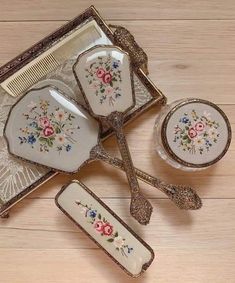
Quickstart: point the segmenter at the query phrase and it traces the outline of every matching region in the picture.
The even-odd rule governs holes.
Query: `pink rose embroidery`
[[[103,234],[109,236],[113,233],[113,226],[112,226],[108,223],[104,225],[103,228]]]
[[[103,232],[103,222],[101,221],[97,221],[94,226],[97,231],[99,232]]]
[[[198,132],[200,132],[204,130],[205,126],[202,122],[197,122],[195,126],[195,130]]]
[[[46,117],[41,117],[40,119],[39,117],[39,122],[41,127],[46,128],[44,127],[49,127],[50,126],[50,122],[48,118]]]
[[[96,97],[97,100],[99,100],[100,104],[106,104],[106,103],[110,106],[114,106],[115,102],[122,96],[122,90],[119,84],[122,80],[122,74],[121,61],[113,58],[110,54],[106,56],[100,56],[94,61],[90,62],[85,71],[85,76],[92,92]]]
[[[128,257],[133,251],[134,253],[134,248],[129,246],[129,245],[124,238],[120,235],[119,231],[115,230],[115,226],[111,225],[105,217],[103,217],[99,211],[93,207],[89,206],[85,203],[82,203],[81,200],[76,200],[75,202],[80,208],[80,212],[82,213],[83,217],[87,218],[87,225],[92,225],[93,229],[95,229],[98,233],[97,232],[97,237],[103,237],[102,241],[107,241],[106,243],[110,245],[113,245],[116,252],[123,256]]]
[[[102,78],[104,83],[110,83],[112,79],[112,75],[110,73],[106,73]]]
[[[220,136],[219,129],[220,125],[217,120],[212,120],[211,114],[206,111],[203,111],[203,109],[198,110],[198,114],[193,108],[190,112],[182,114],[184,115],[179,118],[178,123],[174,127],[174,136],[172,141],[177,144],[179,148],[180,148],[185,152],[187,152],[193,155],[196,154],[204,155],[208,153],[216,142]]]
[[[23,135],[18,137],[19,139],[19,143],[22,144],[27,143],[33,148],[38,142],[39,152],[50,152],[50,149],[55,148],[58,153],[62,151],[69,152],[72,148],[72,144],[75,144],[77,141],[73,138],[74,133],[74,129],[81,129],[78,125],[74,125],[75,114],[66,111],[67,109],[58,107],[58,106],[53,107],[52,113],[50,110],[50,101],[39,98],[37,102],[32,102],[28,105],[29,111],[22,113],[26,120],[26,128],[19,128]]]
[[[44,127],[43,133],[45,137],[49,137],[53,135],[54,134],[54,130],[53,127],[49,126],[45,128]]]
[[[190,138],[195,138],[197,135],[197,133],[194,128],[191,128],[188,130],[188,134]]]
[[[96,73],[96,74],[98,78],[102,78],[105,74],[105,70],[103,68],[99,68]]]

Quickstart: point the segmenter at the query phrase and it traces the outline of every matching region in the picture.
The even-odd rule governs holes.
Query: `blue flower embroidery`
[[[128,252],[130,255],[131,251],[133,251],[133,248],[129,248],[128,246]]]
[[[205,143],[206,145],[211,146],[212,146],[212,145],[209,140],[206,140]]]
[[[72,148],[71,145],[67,145],[66,147],[66,151],[69,152],[71,149]]]
[[[187,124],[189,121],[189,120],[185,115],[182,119],[182,123],[183,123]]]
[[[98,213],[94,210],[92,210],[89,212],[89,216],[93,218],[95,218],[97,214]]]
[[[113,68],[118,68],[119,66],[117,62],[113,62]]]
[[[34,135],[32,134],[28,136],[28,143],[29,143],[33,145],[36,141],[36,139]]]
[[[29,126],[30,126],[35,128],[39,125],[34,121],[30,123]]]

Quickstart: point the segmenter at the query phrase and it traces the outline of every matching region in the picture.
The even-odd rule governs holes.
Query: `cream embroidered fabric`
[[[3,204],[18,194],[23,190],[35,182],[45,174],[49,171],[37,166],[32,165],[14,158],[8,154],[7,145],[3,136],[3,131],[6,120],[11,106],[15,103],[16,99],[8,95],[4,90],[0,90],[0,145],[0,197]]]

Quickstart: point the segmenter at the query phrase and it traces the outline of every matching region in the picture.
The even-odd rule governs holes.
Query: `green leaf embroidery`
[[[59,127],[57,127],[55,128],[56,134],[57,134],[61,133],[61,131]]]
[[[44,143],[48,142],[47,141],[47,139],[43,137],[40,137],[39,140],[40,141]]]
[[[49,139],[47,139],[47,143],[49,147],[52,147],[53,146],[53,142]]]

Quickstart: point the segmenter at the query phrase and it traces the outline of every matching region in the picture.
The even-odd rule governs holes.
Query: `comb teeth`
[[[5,80],[1,85],[3,89],[4,89],[13,96],[15,97],[19,95],[26,90],[31,86],[34,84],[44,76],[55,69],[55,68],[59,66],[59,63],[55,57],[50,53],[38,61],[32,64],[30,67],[28,65],[26,69],[23,68],[9,79]]]
[[[97,44],[101,39],[101,43],[110,44],[106,37],[104,38],[102,33],[95,20],[93,20],[83,26],[79,27],[70,33],[66,34],[64,38],[44,52],[11,76],[1,83],[0,86],[8,93],[12,96],[15,97],[20,95],[36,83],[43,77],[57,68],[61,64],[66,60],[73,55],[77,55],[89,46],[93,46]]]

